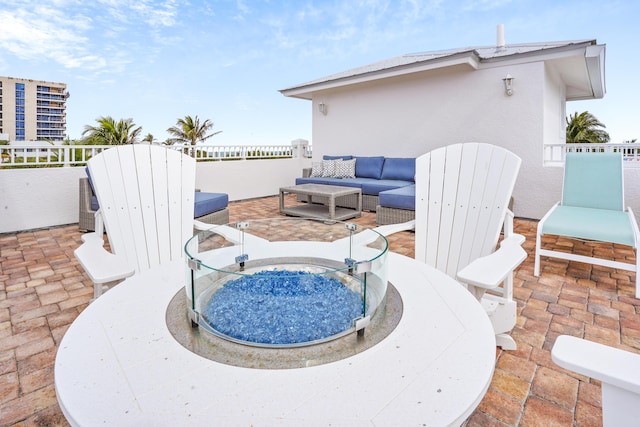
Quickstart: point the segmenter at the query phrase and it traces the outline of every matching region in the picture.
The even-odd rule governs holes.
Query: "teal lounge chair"
[[[636,272],[636,298],[640,298],[640,288],[638,284],[638,266],[640,265],[637,254],[639,235],[638,226],[634,215],[630,208],[624,209],[624,186],[622,157],[621,153],[567,153],[565,162],[562,201],[554,206],[538,223],[534,275],[540,276],[540,257],[544,256],[564,259]],[[541,248],[541,237],[547,234],[563,236],[570,238],[632,246],[636,252],[635,264]]]

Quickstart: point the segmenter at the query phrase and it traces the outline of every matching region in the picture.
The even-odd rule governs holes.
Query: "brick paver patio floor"
[[[496,369],[490,389],[468,422],[467,426],[601,426],[600,385],[596,382],[560,369],[551,361],[550,352],[556,337],[561,334],[570,334],[640,353],[640,301],[634,298],[634,273],[558,260],[544,260],[542,277],[533,277],[536,221],[516,219],[515,230],[527,237],[525,247],[530,255],[516,273],[514,293],[518,303],[518,322],[512,334],[518,345],[517,351],[496,351]],[[93,291],[92,284],[73,256],[73,251],[82,241],[76,224],[48,229],[0,235],[0,426],[63,426],[67,424],[57,404],[53,380],[53,368],[57,347],[70,324],[89,303]],[[278,197],[266,198],[230,203],[231,220],[278,217]],[[602,244],[582,243],[564,239],[547,239],[545,243],[582,253],[603,252],[617,258],[634,258],[631,248]],[[389,237],[391,250],[413,257],[414,233],[402,232]],[[366,213],[354,222],[375,227],[375,214]]]

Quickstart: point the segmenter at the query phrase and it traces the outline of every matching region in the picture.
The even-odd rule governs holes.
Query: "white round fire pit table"
[[[404,256],[389,251],[386,261],[386,278],[403,302],[401,316],[390,332],[369,348],[335,360],[292,367],[260,368],[241,366],[205,357],[181,344],[167,323],[168,307],[188,289],[189,273],[185,274],[185,260],[174,261],[136,275],[117,285],[87,307],[70,326],[60,344],[55,363],[55,387],[60,408],[72,426],[112,425],[123,426],[377,426],[445,426],[462,424],[478,405],[488,389],[495,367],[495,340],[492,326],[481,305],[466,289],[442,272]]]

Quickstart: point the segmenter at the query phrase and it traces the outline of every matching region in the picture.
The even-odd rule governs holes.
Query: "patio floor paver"
[[[512,334],[519,347],[514,351],[496,350],[496,370],[489,390],[477,409],[468,420],[467,426],[601,426],[600,383],[557,367],[551,360],[550,351],[557,336],[563,334],[575,335],[640,354],[640,300],[635,298],[635,273],[555,259],[543,260],[541,277],[533,277],[533,259],[537,221],[516,218],[515,231],[526,236],[525,248],[529,255],[517,271],[514,281],[514,297],[518,303],[518,320]],[[57,403],[53,382],[53,369],[57,348],[67,328],[89,303],[93,293],[92,284],[73,256],[73,250],[80,245],[82,234],[75,224],[47,229],[0,235],[0,426],[68,426]],[[278,198],[274,196],[229,203],[231,221],[278,217]],[[582,253],[606,253],[615,258],[634,260],[634,251],[622,246],[579,242],[545,235],[544,244]],[[414,252],[414,233],[402,232],[389,237],[391,251],[412,257]],[[352,222],[375,227],[375,214],[366,212]]]

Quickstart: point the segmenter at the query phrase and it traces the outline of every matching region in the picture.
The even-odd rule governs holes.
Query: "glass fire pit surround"
[[[384,236],[371,229],[347,222],[287,218],[244,221],[217,226],[197,234],[186,243],[185,248],[187,263],[186,274],[187,313],[192,325],[223,339],[252,346],[276,348],[302,347],[330,341],[354,332],[362,334],[376,314],[384,308],[387,290],[387,259],[388,243]],[[278,236],[288,236],[286,241]]]

